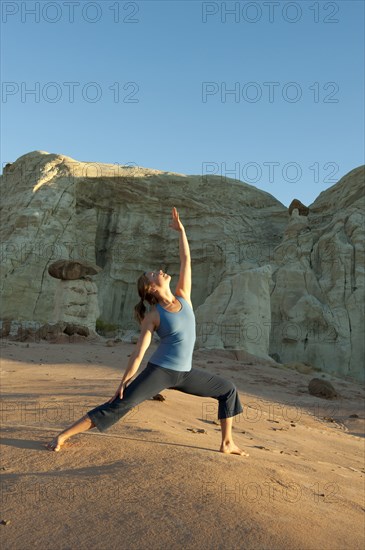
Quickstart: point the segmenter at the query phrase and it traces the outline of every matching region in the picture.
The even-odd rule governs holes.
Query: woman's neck
[[[158,299],[159,303],[161,306],[166,307],[174,305],[176,302],[177,301],[175,296],[171,292],[163,295],[160,295]]]

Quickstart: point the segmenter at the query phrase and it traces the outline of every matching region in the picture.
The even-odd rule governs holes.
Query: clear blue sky
[[[189,174],[213,173],[236,177],[270,193],[287,206],[294,197],[308,204],[350,170],[364,163],[364,1],[316,1],[279,2],[274,11],[264,2],[136,1],[78,1],[72,10],[64,1],[8,2],[2,0],[2,87],[1,166],[30,151],[40,150],[67,155],[77,160],[122,164],[133,163],[141,166]],[[71,86],[65,82],[77,82],[72,103]],[[39,86],[37,97],[24,93]],[[36,8],[38,21],[28,12]],[[234,89],[236,94],[224,94],[225,90]],[[225,9],[237,9],[233,14],[225,13]]]

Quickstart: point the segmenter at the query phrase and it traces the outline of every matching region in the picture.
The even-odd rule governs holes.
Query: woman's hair
[[[143,274],[138,278],[137,285],[138,293],[141,299],[135,306],[134,309],[135,318],[140,325],[145,316],[146,308],[144,304],[145,299],[150,305],[154,305],[158,303],[158,301],[151,291],[151,284],[149,280],[145,274]]]

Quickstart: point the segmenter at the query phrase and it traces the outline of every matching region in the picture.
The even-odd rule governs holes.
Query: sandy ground
[[[104,434],[94,429],[71,438],[59,454],[46,450],[43,445],[59,431],[114,394],[134,345],[121,343],[109,348],[104,342],[81,344],[24,343],[2,340],[1,353],[2,434],[1,447],[1,520],[11,522],[0,525],[2,549],[136,549],[195,548],[222,549],[356,550],[364,547],[365,516],[364,491],[364,392],[360,385],[327,376],[342,396],[330,401],[308,395],[307,382],[319,373],[301,374],[294,370],[263,365],[258,361],[237,360],[233,352],[199,351],[194,353],[194,366],[232,379],[238,388],[244,412],[235,418],[233,432],[235,443],[251,455],[247,457],[220,454],[220,426],[214,423],[217,418],[217,401],[164,389],[165,401],[148,400],[142,403]],[[142,371],[155,348],[154,343],[148,350],[136,376]],[[195,433],[187,428],[205,429],[207,433]]]

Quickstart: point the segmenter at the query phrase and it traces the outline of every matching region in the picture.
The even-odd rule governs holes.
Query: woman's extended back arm
[[[150,345],[152,340],[153,333],[155,329],[155,325],[153,317],[152,312],[149,312],[142,321],[141,326],[141,332],[135,348],[130,357],[128,363],[127,368],[121,381],[127,383],[136,373],[142,361],[146,351]]]

